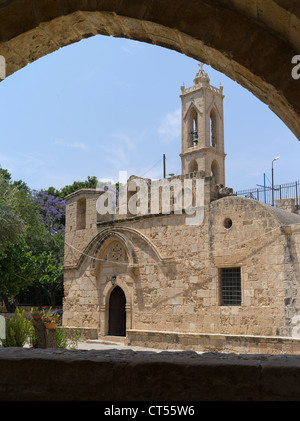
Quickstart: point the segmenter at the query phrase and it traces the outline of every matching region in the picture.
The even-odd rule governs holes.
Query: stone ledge
[[[78,335],[80,339],[80,340],[84,341],[89,340],[94,340],[98,339],[98,330],[95,328],[82,327],[70,326],[62,326],[62,328],[66,331],[70,331],[70,332],[74,331],[79,334]]]
[[[262,336],[200,333],[172,332],[164,331],[138,330],[132,329],[127,331],[127,341],[129,345],[162,349],[183,350],[193,350],[203,352],[215,352],[251,354],[271,354],[275,355],[280,354],[291,354],[296,355],[300,354],[300,339],[287,337]]]
[[[230,355],[213,353],[200,355],[194,352],[137,352],[130,350],[86,351],[75,351],[51,349],[42,350],[13,348],[0,348],[0,401],[76,401],[192,401],[248,401],[287,400],[291,401],[300,399],[300,356]]]

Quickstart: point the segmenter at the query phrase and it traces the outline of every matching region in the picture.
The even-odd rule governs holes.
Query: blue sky
[[[162,155],[167,154],[167,173],[180,174],[181,123],[180,118],[180,87],[184,81],[186,87],[192,86],[194,77],[199,68],[196,61],[178,53],[159,47],[129,40],[97,36],[64,48],[37,61],[4,80],[0,85],[1,133],[0,165],[10,171],[14,180],[23,179],[32,189],[41,189],[53,186],[58,189],[77,180],[84,180],[89,176],[117,181],[119,170],[140,176],[162,178]],[[237,190],[251,188],[263,183],[264,172],[271,180],[271,163],[275,157],[282,156],[274,165],[276,184],[299,180],[300,143],[279,118],[249,92],[222,74],[205,65],[213,85],[218,87],[220,82],[224,87],[226,173],[226,185]]]

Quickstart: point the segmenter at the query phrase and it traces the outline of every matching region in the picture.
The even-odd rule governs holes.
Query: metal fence
[[[297,210],[300,210],[300,182],[298,181],[291,183],[278,185],[274,185],[273,194],[272,193],[272,187],[261,187],[254,189],[239,191],[235,192],[237,196],[245,197],[249,198],[271,205],[277,206],[276,201],[278,199],[295,199],[295,205]],[[274,198],[274,204],[272,203]]]

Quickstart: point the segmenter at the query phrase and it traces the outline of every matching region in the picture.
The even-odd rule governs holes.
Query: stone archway
[[[134,280],[132,276],[131,265],[132,255],[131,244],[124,235],[114,232],[109,231],[101,236],[97,244],[95,252],[98,260],[94,268],[97,281],[97,288],[99,299],[99,337],[112,336],[126,336],[126,329],[131,329],[132,311],[131,305],[132,299]]]
[[[122,0],[118,1],[96,0],[57,1],[51,0],[36,1],[32,0],[8,0],[0,4],[0,54],[6,58],[8,76],[33,61],[62,47],[97,34],[129,38],[173,49],[210,65],[245,87],[271,108],[300,140],[300,116],[299,81],[293,79],[291,73],[294,66],[291,59],[300,52],[300,12],[296,1],[276,0],[261,1],[251,0],[244,2],[237,0],[148,0]]]

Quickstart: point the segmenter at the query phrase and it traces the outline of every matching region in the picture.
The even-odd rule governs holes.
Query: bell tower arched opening
[[[198,118],[197,111],[193,107],[191,111],[190,114],[190,126],[188,146],[189,148],[197,146],[198,142]]]
[[[214,148],[217,148],[217,118],[216,114],[214,110],[212,110],[210,114],[210,146]]]

